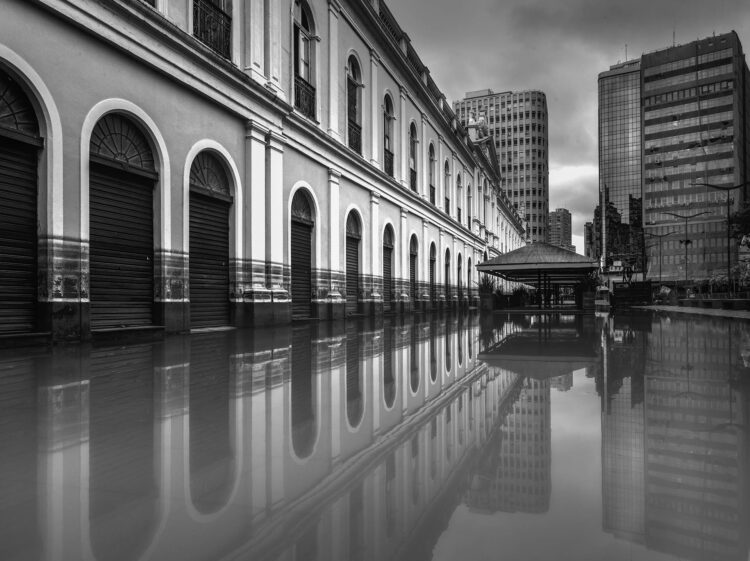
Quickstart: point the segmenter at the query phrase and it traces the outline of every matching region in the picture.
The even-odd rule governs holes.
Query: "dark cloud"
[[[388,4],[444,94],[451,100],[461,99],[466,91],[491,88],[496,91],[538,89],[546,93],[549,107],[550,169],[588,170],[578,178],[551,173],[551,206],[568,208],[573,213],[574,234],[582,236],[582,223],[591,220],[596,203],[598,182],[590,171],[597,166],[597,75],[625,58],[625,44],[629,58],[671,45],[674,31],[676,43],[686,43],[700,37],[736,29],[746,51],[750,51],[750,2],[746,0],[619,0],[461,0],[391,0]]]

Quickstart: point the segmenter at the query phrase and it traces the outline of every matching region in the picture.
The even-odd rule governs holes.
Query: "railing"
[[[390,34],[396,42],[399,42],[402,36],[402,32],[390,11],[385,5],[384,3],[379,3],[379,17]]]
[[[384,168],[386,173],[392,177],[393,177],[394,173],[394,156],[393,152],[389,151],[388,149],[384,149]]]
[[[316,95],[315,88],[300,76],[295,76],[295,89],[294,104],[296,109],[297,109],[307,117],[314,119],[316,118]]]
[[[196,38],[225,58],[230,58],[231,16],[226,13],[208,0],[194,0],[193,5],[193,33]]]
[[[444,210],[444,211],[446,214],[450,214],[450,200],[447,196],[445,199]]]
[[[410,186],[412,191],[416,192],[417,190],[417,175],[416,170],[412,169],[410,169]]]
[[[457,220],[460,224],[461,223],[462,217],[462,210],[459,206],[459,208],[457,208]]]
[[[361,154],[362,149],[361,144],[362,127],[354,121],[348,120],[348,146],[359,154]]]
[[[429,189],[429,199],[430,203],[434,205],[436,202],[436,189],[434,185],[430,184]]]

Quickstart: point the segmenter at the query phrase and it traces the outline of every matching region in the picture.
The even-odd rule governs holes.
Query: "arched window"
[[[193,0],[193,35],[200,41],[225,58],[231,58],[232,0]]]
[[[445,202],[444,211],[446,214],[450,214],[450,196],[451,192],[450,183],[450,166],[448,160],[446,160],[444,166],[444,192]]]
[[[434,205],[436,202],[435,173],[436,162],[435,157],[435,152],[434,147],[431,143],[428,150],[429,162],[429,171],[428,175],[429,181],[430,203]]]
[[[417,192],[417,174],[416,170],[417,166],[417,147],[418,141],[416,125],[412,122],[410,126],[409,135],[409,155],[410,177],[410,187],[412,191]]]
[[[456,220],[460,223],[462,223],[462,217],[463,195],[462,184],[461,177],[460,173],[457,177],[456,182],[457,195],[456,199],[457,203],[456,216]]]
[[[471,213],[472,215],[472,196],[471,185],[467,184],[467,226],[470,230],[472,226],[471,222],[472,218]]]
[[[316,94],[314,86],[314,53],[315,35],[312,16],[306,1],[302,0],[295,0],[294,7],[294,71],[295,75],[294,86],[294,107],[310,119],[316,119]]]
[[[347,65],[347,121],[348,125],[347,132],[348,146],[358,154],[362,153],[361,97],[360,91],[363,86],[362,82],[360,66],[355,56],[351,55],[348,60]]]
[[[393,121],[395,120],[394,113],[393,103],[390,95],[386,94],[383,106],[383,136],[384,158],[384,171],[392,177],[394,174],[394,159],[393,136]]]

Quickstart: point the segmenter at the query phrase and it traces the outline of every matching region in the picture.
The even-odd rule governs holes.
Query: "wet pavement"
[[[747,560],[750,541],[750,323],[741,320],[646,311],[598,317],[560,314],[430,316],[370,322],[304,324],[276,329],[229,331],[173,337],[158,343],[68,346],[0,353],[0,560],[248,560],[289,561],[550,559]]]

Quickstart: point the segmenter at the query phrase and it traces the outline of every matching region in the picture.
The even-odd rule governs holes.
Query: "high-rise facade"
[[[748,70],[737,33],[732,32],[643,55],[641,63],[643,126],[644,214],[646,232],[658,236],[674,233],[662,240],[662,269],[664,278],[675,280],[704,280],[727,273],[727,192],[695,184],[706,183],[728,187],[747,181],[750,150],[746,142],[748,134]],[[731,211],[738,209],[747,196],[747,188],[730,192],[733,201]],[[659,244],[655,243],[648,252],[650,268],[655,271],[659,265]],[[736,263],[737,245],[730,245],[732,263]]]
[[[632,60],[612,66],[609,70],[600,74],[598,82],[599,110],[599,219],[594,224],[602,240],[603,266],[609,267],[619,263],[630,266],[637,271],[642,270],[643,235],[642,230],[641,132],[640,111],[640,60]],[[604,213],[600,212],[602,205],[608,210]]]
[[[599,75],[599,202],[593,222],[595,238],[602,241],[595,248],[606,269],[619,261],[645,273],[646,278],[655,278],[659,272],[663,280],[689,283],[725,277],[728,265],[737,263],[737,243],[728,240],[727,214],[736,211],[747,198],[747,188],[727,189],[745,183],[749,173],[750,149],[746,141],[750,132],[748,117],[750,111],[749,72],[737,33],[732,32],[645,54],[638,59],[615,65]],[[718,186],[715,190],[700,183]]]
[[[526,222],[527,240],[549,242],[547,223],[549,209],[548,124],[548,113],[545,93],[535,90],[516,92],[509,91],[497,93],[490,89],[465,93],[465,99],[453,103],[457,117],[465,126],[474,121],[484,120],[495,142],[495,147],[499,157],[502,176],[502,187],[515,208]]]
[[[549,213],[548,227],[549,237],[549,243],[571,251],[575,251],[575,247],[572,244],[571,214],[567,209],[559,208]]]

